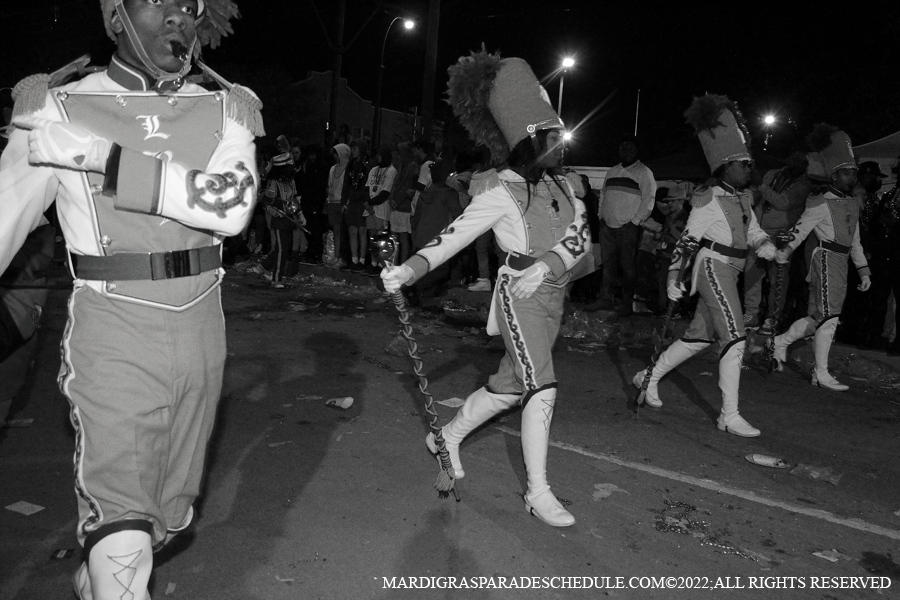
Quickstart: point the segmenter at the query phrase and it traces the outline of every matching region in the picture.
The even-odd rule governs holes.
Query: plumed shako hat
[[[749,135],[746,130],[743,117],[734,102],[725,95],[708,94],[696,98],[684,114],[687,123],[693,127],[699,139],[711,171],[715,172],[722,165],[735,160],[748,160],[752,158],[748,145]]]
[[[526,61],[519,58],[501,59],[499,53],[491,54],[483,49],[460,58],[457,63],[449,67],[448,101],[454,113],[476,143],[483,144],[490,150],[494,162],[499,163],[505,162],[512,148],[527,137],[534,137],[538,131],[546,129],[563,129],[564,125],[550,104],[549,98]]]
[[[850,137],[835,126],[824,123],[817,124],[807,138],[807,142],[813,152],[819,152],[824,160],[827,177],[842,168],[857,168],[856,160],[853,153]]]

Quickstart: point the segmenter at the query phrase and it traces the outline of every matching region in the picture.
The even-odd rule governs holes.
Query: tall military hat
[[[460,122],[466,129],[474,141],[484,145],[490,150],[493,160],[498,163],[506,161],[512,148],[527,137],[534,137],[538,131],[549,129],[563,129],[564,125],[552,107],[547,93],[538,81],[528,63],[520,58],[501,59],[499,53],[492,54],[483,49],[459,58],[457,63],[449,67],[448,101]]]
[[[857,168],[856,160],[853,153],[851,141],[848,135],[835,126],[824,123],[817,124],[807,138],[807,142],[813,152],[819,152],[823,158],[826,170],[826,175],[830,177],[836,170],[843,168]]]
[[[748,160],[752,159],[748,144],[749,137],[743,117],[735,103],[726,96],[713,94],[708,94],[695,98],[684,114],[687,123],[693,127],[699,139],[711,171],[715,172],[722,165],[735,160]]]
[[[196,20],[197,35],[201,45],[208,45],[212,48],[216,48],[219,44],[222,37],[226,37],[234,32],[229,22],[233,18],[240,18],[240,14],[236,3],[232,0],[198,0],[198,16]],[[117,4],[121,4],[124,0],[100,0],[104,22],[107,34],[111,40],[115,41],[116,37],[111,27],[111,19],[116,10]]]

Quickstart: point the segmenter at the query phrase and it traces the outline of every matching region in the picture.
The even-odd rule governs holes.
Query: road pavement
[[[198,519],[193,532],[159,555],[151,589],[153,597],[227,600],[344,599],[812,598],[817,599],[900,598],[900,359],[835,345],[832,362],[836,375],[852,387],[848,393],[829,392],[809,385],[810,343],[792,348],[790,367],[784,373],[767,375],[755,353],[742,371],[741,412],[763,435],[749,440],[717,431],[714,421],[720,406],[714,350],[689,361],[660,384],[663,408],[634,410],[631,376],[647,362],[658,320],[640,316],[624,320],[572,306],[555,352],[560,394],[552,427],[548,472],[551,485],[578,520],[572,528],[552,529],[527,513],[521,498],[525,485],[516,409],[479,428],[461,447],[467,478],[456,483],[462,500],[440,499],[432,486],[439,470],[423,445],[429,421],[399,330],[397,312],[366,276],[305,265],[290,287],[275,291],[251,272],[229,271],[222,292],[229,338],[226,378]],[[58,344],[65,322],[65,274],[55,275],[31,379],[11,418],[26,426],[0,429],[0,507],[22,502],[44,507],[31,515],[0,509],[0,600],[72,598],[69,579],[80,558],[74,539],[76,508],[72,485],[72,435],[65,401],[54,384],[59,364]],[[487,295],[454,288],[442,301],[449,310],[415,310],[410,318],[434,399],[451,404],[481,386],[497,365],[504,348],[482,328]],[[781,470],[747,462],[750,453],[777,457],[789,465]],[[440,424],[452,418],[457,408],[437,403]],[[328,399],[353,397],[347,410],[326,405]]]

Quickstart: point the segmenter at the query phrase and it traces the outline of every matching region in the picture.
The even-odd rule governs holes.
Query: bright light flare
[[[573,137],[571,132],[567,131],[562,136],[564,141],[567,142],[571,141],[572,137]]]
[[[566,69],[573,67],[575,63],[574,59],[570,57],[565,57],[562,62],[562,66],[565,70]]]
[[[763,120],[765,124],[765,125],[769,126],[773,125],[776,121],[776,119],[774,115],[769,114],[764,116]]]
[[[403,22],[404,29],[411,30],[415,27],[415,22],[411,20],[407,19]]]

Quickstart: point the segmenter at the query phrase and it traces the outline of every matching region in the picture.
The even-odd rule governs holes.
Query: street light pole
[[[562,66],[562,70],[560,80],[559,96],[558,97],[557,114],[562,121],[562,106],[564,83],[565,75],[568,69],[574,65],[574,59],[567,57],[563,59]]]
[[[384,36],[381,53],[376,96],[375,113],[373,119],[373,130],[372,134],[373,150],[375,150],[380,142],[381,128],[381,98],[384,68],[384,57],[386,44],[390,30],[395,22],[402,19],[401,17],[395,17],[388,26]],[[403,20],[407,29],[412,29],[414,23],[409,20]]]

